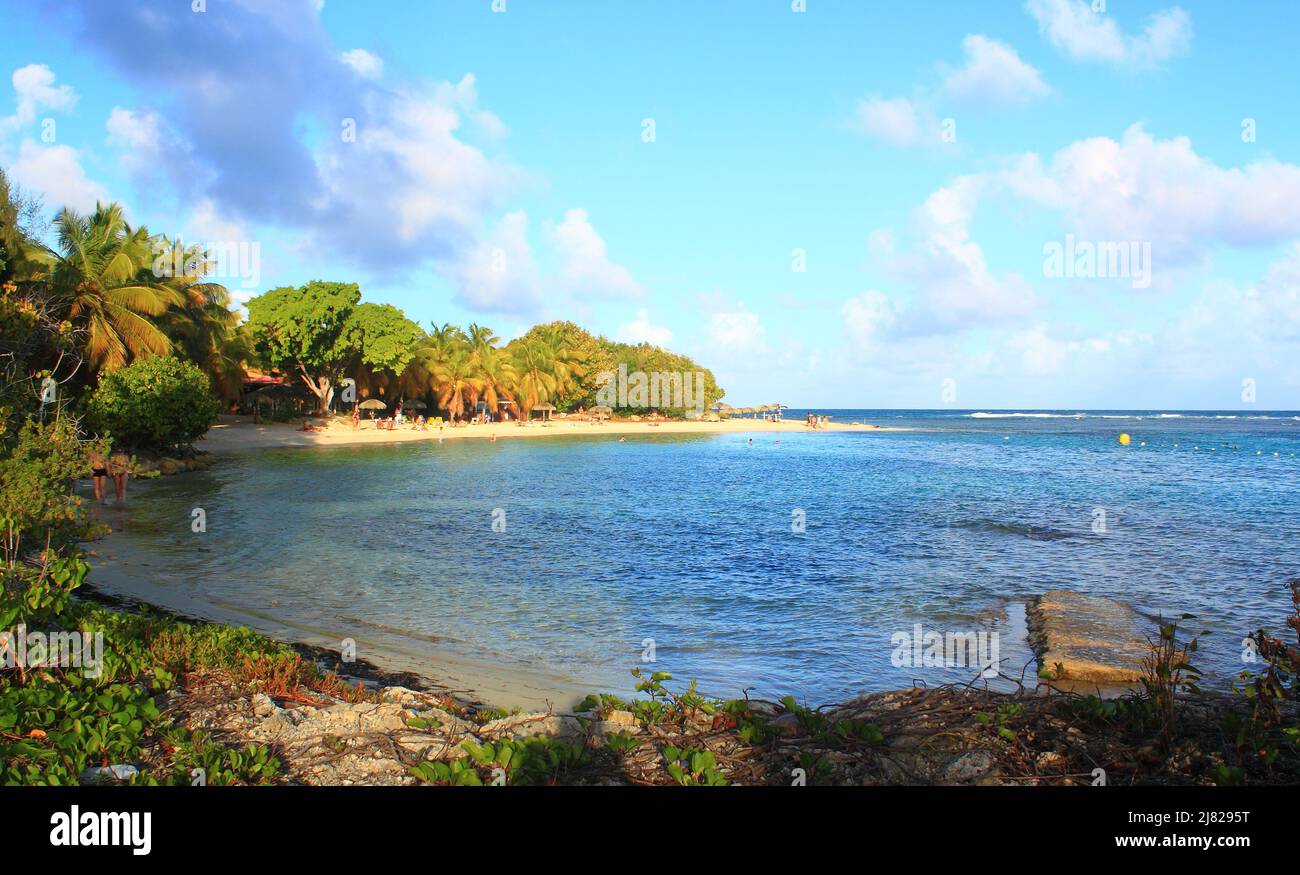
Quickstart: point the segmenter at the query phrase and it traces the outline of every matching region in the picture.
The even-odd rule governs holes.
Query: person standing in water
[[[102,453],[97,450],[92,450],[89,457],[94,497],[96,501],[103,503],[105,496],[106,479],[108,475],[107,462]]]
[[[117,503],[122,506],[125,502],[125,495],[126,483],[130,467],[130,458],[125,452],[118,450],[109,457],[109,472],[114,480]]]

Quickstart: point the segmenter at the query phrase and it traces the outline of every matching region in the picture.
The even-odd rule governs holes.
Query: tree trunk
[[[333,395],[333,388],[331,380],[327,377],[312,378],[303,371],[301,375],[304,382],[307,386],[318,398],[318,414],[327,416]]]

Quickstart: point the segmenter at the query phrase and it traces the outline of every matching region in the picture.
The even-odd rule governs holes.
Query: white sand
[[[665,421],[660,423],[613,421],[602,424],[557,419],[546,425],[536,421],[524,426],[512,422],[439,428],[431,425],[428,431],[419,431],[406,424],[392,431],[376,429],[374,422],[363,421],[360,429],[353,429],[350,423],[334,420],[327,430],[307,432],[301,430],[301,423],[253,423],[250,416],[224,416],[196,445],[198,449],[216,453],[268,447],[312,447],[357,444],[373,444],[464,439],[507,440],[563,435],[574,436],[602,436],[675,434],[827,432],[836,431],[898,431],[870,425],[834,423],[814,432],[800,420],[773,422],[748,418],[709,422]]]

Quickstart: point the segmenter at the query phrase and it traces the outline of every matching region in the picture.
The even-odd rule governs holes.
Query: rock
[[[1027,611],[1030,642],[1038,656],[1045,677],[1051,680],[1080,681],[1107,684],[1125,684],[1137,681],[1142,677],[1142,660],[1150,652],[1140,615],[1128,605],[1111,599],[1064,590],[1054,590],[1033,600]],[[1063,673],[1057,674],[1057,664],[1063,667]]]
[[[1065,756],[1055,751],[1045,751],[1036,758],[1036,768],[1040,771],[1058,771],[1062,769],[1066,766],[1068,761]]]
[[[797,715],[792,713],[784,713],[771,720],[768,725],[773,729],[785,735],[792,735],[797,734],[802,730]]]
[[[628,726],[637,726],[637,721],[635,715],[631,712],[623,710],[611,710],[604,714],[603,722],[615,725]]]
[[[991,771],[994,765],[993,756],[983,751],[969,751],[957,757],[948,764],[943,771],[942,778],[943,783],[948,784],[964,783],[984,777]]]
[[[273,714],[280,710],[273,700],[268,695],[259,692],[253,695],[250,701],[255,715],[264,718]]]
[[[108,784],[127,781],[139,774],[137,767],[129,764],[117,764],[109,766],[89,768],[82,772],[79,777],[82,784]]]
[[[485,737],[493,737],[508,736],[516,739],[539,735],[570,737],[584,734],[585,730],[578,719],[569,715],[557,715],[542,713],[513,715],[492,721],[478,728],[478,732]]]
[[[634,723],[630,725],[622,723],[617,723],[609,721],[595,721],[590,726],[591,734],[595,737],[602,739],[610,735],[625,733],[634,735],[640,734],[642,730],[640,726]]]
[[[764,716],[769,717],[776,716],[779,711],[778,706],[774,703],[763,700],[748,700],[747,706],[751,713],[757,716]]]
[[[163,475],[173,475],[179,473],[182,469],[182,465],[180,461],[169,457],[164,457],[158,461],[158,470]]]

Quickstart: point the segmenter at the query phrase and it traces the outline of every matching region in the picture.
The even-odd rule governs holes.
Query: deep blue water
[[[972,671],[894,667],[891,636],[921,623],[926,631],[999,631],[1005,672],[1019,676],[1025,659],[1016,607],[1044,590],[1063,587],[1124,599],[1153,614],[1193,613],[1213,634],[1203,640],[1200,661],[1223,684],[1238,672],[1241,636],[1260,624],[1281,632],[1288,605],[1284,581],[1300,572],[1300,413],[1088,413],[1084,416],[971,416],[979,411],[828,411],[839,421],[915,428],[898,433],[824,432],[743,435],[556,438],[258,452],[229,456],[211,470],[141,485],[123,519],[130,539],[150,552],[151,561],[138,569],[142,591],[159,600],[241,611],[266,625],[429,652],[427,671],[436,677],[438,651],[546,670],[588,688],[627,690],[627,669],[642,662],[644,638],[654,639],[655,665],[716,695],[793,693],[813,703],[911,683],[969,680]],[[192,508],[206,511],[207,533],[191,532]],[[494,509],[504,510],[505,532],[492,530]],[[806,532],[791,531],[795,511],[806,516]],[[1133,438],[1128,448],[1115,442],[1121,430]]]

